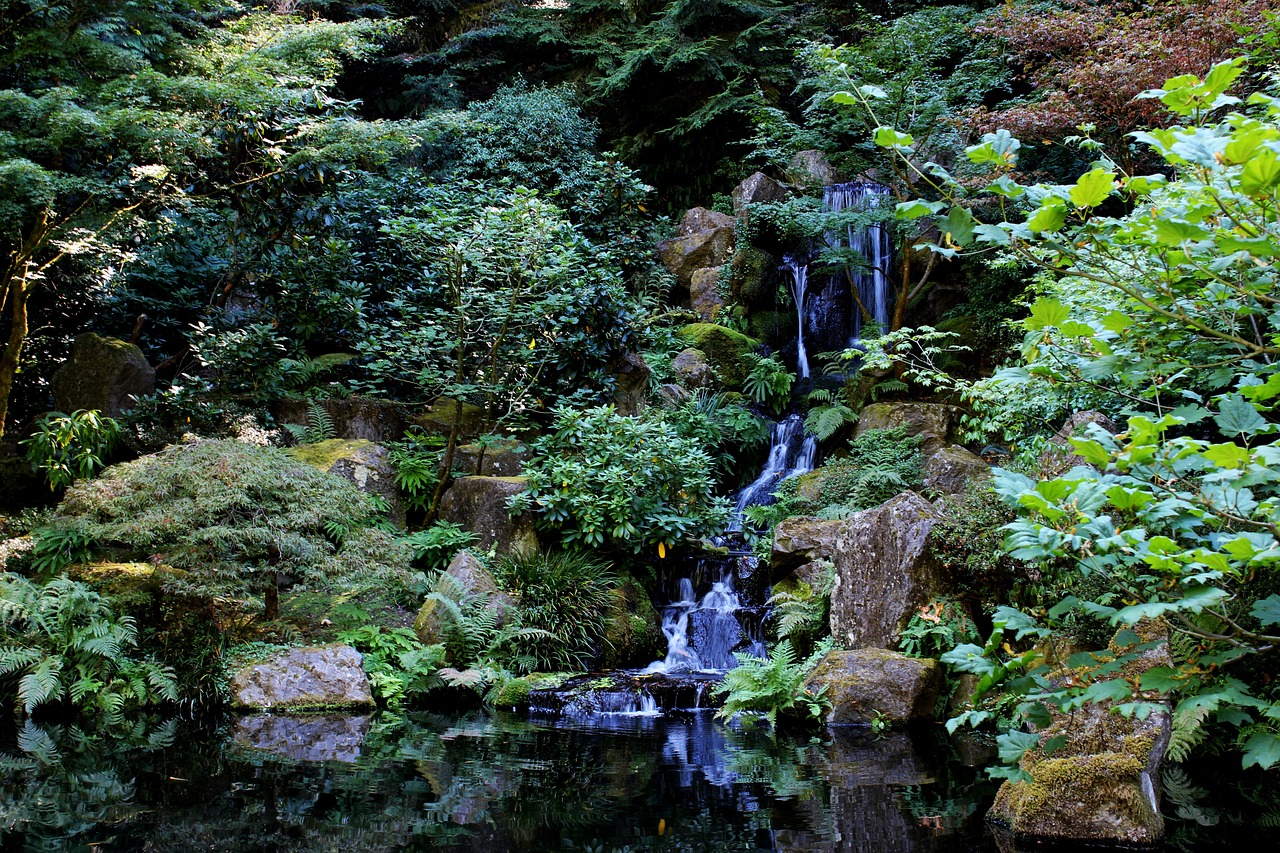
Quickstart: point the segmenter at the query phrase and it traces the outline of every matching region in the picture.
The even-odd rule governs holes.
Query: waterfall
[[[801,379],[809,378],[810,370],[804,339],[804,329],[807,316],[807,265],[799,263],[793,258],[789,256],[784,258],[784,265],[790,271],[792,283],[791,292],[796,306],[797,316],[797,340],[798,374]]]
[[[773,494],[783,480],[811,471],[814,467],[818,441],[815,436],[805,433],[801,416],[794,414],[773,425],[771,432],[771,447],[764,468],[758,477],[739,493],[730,526],[731,531],[742,530],[743,514],[747,506],[766,505],[773,502]]]
[[[737,666],[734,651],[743,651],[758,656],[765,656],[765,646],[759,637],[751,637],[740,619],[744,606],[734,586],[733,572],[723,573],[701,600],[695,598],[693,580],[688,577],[679,579],[677,599],[663,609],[662,629],[669,643],[665,660],[652,662],[643,672],[669,674],[708,671],[723,671]]]
[[[890,290],[886,269],[891,257],[891,248],[887,229],[881,224],[877,223],[861,228],[848,227],[843,234],[830,232],[824,235],[826,244],[832,249],[847,248],[858,252],[867,260],[869,267],[852,268],[847,272],[852,278],[857,297],[882,327],[887,327],[890,319]],[[824,207],[833,212],[848,210],[868,210],[880,207],[888,198],[887,188],[871,182],[861,181],[824,187]],[[860,335],[863,319],[861,312],[854,307],[850,332],[850,344]]]

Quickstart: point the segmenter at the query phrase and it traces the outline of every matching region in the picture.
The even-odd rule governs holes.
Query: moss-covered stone
[[[898,724],[932,717],[943,681],[942,667],[936,660],[911,657],[883,649],[861,649],[854,651],[832,651],[823,658],[805,682],[805,689],[814,692],[824,688],[832,706],[826,721],[835,724],[869,724],[874,720]]]
[[[331,439],[317,443],[300,445],[285,449],[287,454],[298,461],[348,480],[363,492],[380,496],[386,503],[391,521],[399,526],[405,525],[405,510],[395,479],[395,471],[386,449],[368,440]]]
[[[460,417],[458,417],[457,399],[443,396],[435,399],[426,410],[412,420],[415,424],[431,432],[448,436],[456,419],[459,425],[459,435],[465,438],[479,437],[485,430],[484,410],[478,406],[463,402]]]
[[[155,372],[136,345],[120,340],[85,332],[74,339],[71,358],[56,371],[51,382],[55,403],[60,411],[97,410],[108,416],[117,416],[132,406],[133,399],[152,393],[155,387]]]
[[[440,510],[440,519],[455,523],[478,537],[475,546],[482,551],[493,547],[499,555],[536,552],[539,547],[533,517],[528,513],[513,517],[506,507],[511,497],[527,489],[527,480],[523,477],[468,476],[457,479],[443,495]]]
[[[750,308],[768,309],[773,307],[777,288],[779,261],[766,251],[753,246],[743,246],[735,253],[730,263],[729,280],[729,289],[735,301]]]
[[[335,644],[312,648],[285,648],[263,660],[246,664],[230,677],[230,691],[233,707],[248,709],[304,711],[320,711],[339,708],[370,707],[373,703],[369,682],[363,668],[363,659],[359,652],[348,646]]]
[[[694,323],[681,328],[679,334],[691,347],[701,351],[723,384],[731,386],[740,386],[750,370],[744,356],[757,350],[760,345],[759,341],[723,326],[711,323]]]
[[[661,654],[662,642],[659,618],[648,595],[641,586],[631,578],[611,592],[612,600],[605,621],[605,644],[600,662],[604,668],[612,669],[643,665],[657,658]]]

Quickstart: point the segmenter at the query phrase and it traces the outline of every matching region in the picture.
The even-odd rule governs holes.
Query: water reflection
[[[0,766],[0,850],[281,851],[481,850],[664,851],[995,851],[981,821],[993,789],[980,772],[986,753],[962,754],[932,731],[878,736],[861,729],[834,729],[813,740],[726,727],[699,713],[683,719],[620,717],[607,728],[479,714],[457,717],[422,715],[407,719],[250,717],[212,725],[144,720],[127,731],[92,732],[66,727],[29,727],[6,735]]]

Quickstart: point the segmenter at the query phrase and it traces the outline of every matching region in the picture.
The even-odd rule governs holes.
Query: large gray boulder
[[[946,589],[945,580],[929,550],[929,536],[936,519],[933,506],[918,494],[908,490],[879,507],[857,513],[844,521],[839,531],[833,559],[837,581],[831,600],[831,630],[838,641],[847,648],[895,648],[899,633],[917,610]]]
[[[155,372],[137,346],[128,342],[85,332],[74,339],[71,357],[52,375],[51,386],[57,410],[68,413],[80,410],[97,410],[108,416],[115,417],[132,407],[132,400],[152,393],[155,389]]]
[[[619,414],[627,416],[635,416],[643,413],[652,375],[652,370],[640,355],[628,352],[614,360],[609,367],[609,373],[614,377],[615,383],[614,405]]]
[[[689,287],[695,272],[702,269],[717,267],[727,262],[732,254],[734,242],[734,226],[732,218],[709,211],[697,217],[690,217],[695,211],[689,211],[682,226],[680,236],[657,243],[657,249],[664,264],[685,288]]]
[[[790,193],[783,185],[760,172],[756,172],[747,178],[732,191],[731,195],[735,212],[740,212],[749,205],[759,203],[778,202],[783,201],[790,197]]]
[[[687,348],[678,353],[671,363],[671,371],[683,386],[692,390],[710,387],[715,384],[716,376],[708,362],[707,356],[700,350],[693,348]]]
[[[467,476],[456,479],[441,498],[440,519],[457,524],[477,536],[475,547],[482,552],[492,547],[501,555],[537,552],[538,544],[533,517],[528,513],[512,517],[507,508],[510,498],[528,489],[525,477]]]
[[[703,319],[709,322],[714,322],[725,306],[724,302],[719,293],[717,285],[720,270],[719,266],[696,270],[692,275],[690,283],[690,301],[692,309]]]
[[[933,717],[944,678],[943,669],[936,660],[915,658],[882,649],[860,649],[852,651],[834,650],[825,656],[805,681],[805,689],[813,693],[824,688],[832,706],[827,718],[827,723],[867,725],[877,719],[894,725]]]
[[[326,715],[295,716],[274,714],[249,714],[237,719],[232,737],[235,747],[283,757],[292,761],[354,763],[360,759],[363,741],[368,731],[370,719],[367,715],[344,716]]]
[[[947,445],[927,458],[923,465],[923,483],[926,489],[932,492],[944,495],[963,494],[969,487],[970,483],[982,480],[990,480],[992,476],[991,468],[984,460],[959,445]]]
[[[783,520],[775,528],[770,560],[773,577],[778,578],[801,566],[820,559],[831,560],[834,556],[841,529],[845,522],[841,520],[828,521],[806,516],[798,516]]]
[[[701,207],[695,207],[688,210],[682,218],[679,228],[679,235],[683,237],[692,235],[701,232],[714,230],[722,228],[734,228],[736,223],[734,217],[724,213]]]
[[[921,452],[927,458],[947,445],[955,413],[955,407],[943,404],[912,402],[887,402],[868,405],[860,412],[855,435],[861,435],[872,429],[887,429],[906,427],[907,435],[918,435],[922,437]]]
[[[323,647],[285,648],[264,659],[244,665],[231,676],[230,687],[233,706],[240,709],[301,711],[372,706],[373,701],[361,654],[349,645],[332,644]]]
[[[485,603],[485,608],[493,613],[495,626],[500,628],[508,621],[516,602],[512,597],[500,591],[492,575],[482,561],[469,551],[463,550],[455,556],[445,571],[450,581],[438,581],[435,590],[456,601],[463,598],[481,598]],[[429,597],[422,605],[414,622],[413,629],[420,641],[428,645],[444,642],[448,618],[438,600]]]
[[[1119,714],[1111,702],[1088,704],[1067,714],[1052,708],[1050,723],[1039,732],[1039,745],[1026,753],[1019,765],[1031,778],[1026,781],[1005,781],[987,817],[1007,827],[1015,837],[1145,845],[1161,841],[1165,827],[1159,804],[1160,770],[1171,735],[1170,716],[1167,706],[1142,719]],[[1134,627],[1138,643],[1154,646],[1129,659],[1115,675],[1135,683],[1149,668],[1173,666],[1167,645],[1168,626],[1147,620]],[[1049,676],[1051,680],[1082,677],[1081,671],[1065,669]],[[1116,648],[1125,630],[1116,634],[1110,652],[1117,655],[1138,647]],[[1056,744],[1050,753],[1044,750],[1051,740]]]
[[[794,184],[807,188],[820,188],[841,182],[841,176],[821,151],[814,149],[797,152],[788,163],[787,178]]]
[[[455,447],[451,463],[452,472],[460,475],[517,476],[522,474],[529,455],[528,448],[516,439],[499,439],[482,443],[478,442],[459,445]]]
[[[287,448],[285,452],[299,461],[347,480],[365,493],[379,496],[386,502],[390,521],[400,527],[405,527],[406,512],[395,478],[395,470],[386,448],[367,440],[330,439],[325,441]]]

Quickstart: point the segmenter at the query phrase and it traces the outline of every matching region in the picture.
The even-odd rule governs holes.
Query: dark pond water
[[[821,738],[796,738],[722,726],[703,714],[680,719],[618,717],[607,725],[586,726],[479,713],[458,717],[422,715],[392,721],[363,718],[248,718],[212,726],[180,721],[140,721],[133,730],[106,737],[67,727],[28,728],[9,734],[0,761],[0,850],[211,851],[555,850],[560,851],[996,851],[981,819],[995,789],[978,766],[990,756],[982,749],[948,742],[934,730],[880,735],[857,729],[827,730]],[[1205,826],[1204,839],[1224,839],[1220,826]],[[1184,849],[1210,849],[1192,835]]]

